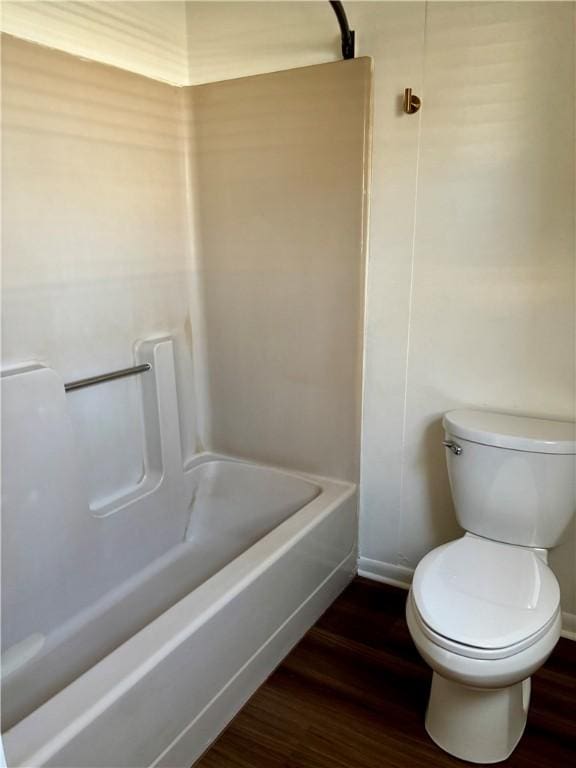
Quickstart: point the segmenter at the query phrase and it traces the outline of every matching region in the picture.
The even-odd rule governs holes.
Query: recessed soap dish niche
[[[90,513],[97,517],[105,517],[135,503],[159,488],[165,474],[165,462],[170,451],[163,450],[162,423],[166,423],[166,411],[177,411],[173,348],[172,339],[165,337],[138,342],[135,349],[135,365],[149,364],[150,369],[137,375],[104,382],[68,392],[67,397],[68,408],[86,481]]]

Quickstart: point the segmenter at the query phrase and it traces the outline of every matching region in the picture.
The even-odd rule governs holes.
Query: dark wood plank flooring
[[[358,577],[327,611],[241,711],[194,768],[417,768],[421,766],[452,767],[470,765],[448,755],[431,743],[423,727],[431,672],[419,657],[411,641],[404,618],[406,592]],[[545,666],[533,678],[532,698],[528,724],[522,741],[511,757],[499,765],[517,768],[568,768],[576,765],[576,642],[562,639]]]
[[[431,673],[414,648],[403,616],[406,592],[358,577],[327,611],[241,711],[194,768],[388,768],[465,766],[463,762],[444,753],[430,741],[423,727]],[[566,768],[576,764],[576,643],[562,639],[544,667],[534,676],[529,721],[523,738],[513,755],[501,765],[517,768]]]

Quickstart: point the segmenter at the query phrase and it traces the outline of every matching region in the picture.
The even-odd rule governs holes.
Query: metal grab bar
[[[64,385],[65,392],[67,392],[94,385],[109,381],[126,377],[145,372],[151,369],[151,365],[147,363],[115,371],[70,382]]]

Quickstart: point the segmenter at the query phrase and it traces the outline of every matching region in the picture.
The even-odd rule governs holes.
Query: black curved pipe
[[[355,32],[350,29],[346,13],[342,2],[329,0],[333,10],[336,16],[341,30],[342,52],[343,59],[353,59],[355,56]]]

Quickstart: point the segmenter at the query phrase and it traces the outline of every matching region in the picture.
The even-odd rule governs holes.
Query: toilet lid
[[[433,550],[419,564],[415,571],[412,591],[415,604],[424,622],[435,632],[458,643],[485,649],[505,648],[521,642],[538,631],[552,619],[558,609],[560,597],[558,582],[550,569],[533,550],[466,535],[462,538]]]

